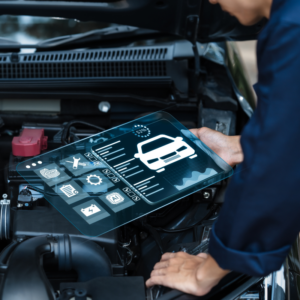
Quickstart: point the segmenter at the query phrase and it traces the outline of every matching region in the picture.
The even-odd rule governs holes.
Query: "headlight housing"
[[[147,163],[151,164],[156,162],[160,159],[156,158],[154,159],[148,160]]]

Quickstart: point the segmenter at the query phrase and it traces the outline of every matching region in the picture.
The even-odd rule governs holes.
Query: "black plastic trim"
[[[73,88],[77,90],[84,88],[96,89],[113,87],[118,89],[123,88],[142,87],[170,87],[173,82],[175,87],[180,93],[188,93],[188,79],[186,75],[188,67],[187,59],[182,59],[179,61],[174,58],[174,45],[167,46],[137,47],[127,48],[105,49],[73,51],[54,51],[30,54],[19,54],[17,59],[11,54],[0,54],[0,91],[12,89],[22,90],[35,89],[52,88],[60,89]]]

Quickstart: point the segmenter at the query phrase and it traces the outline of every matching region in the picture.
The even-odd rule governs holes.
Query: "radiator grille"
[[[27,62],[47,62],[70,61],[86,61],[90,60],[95,61],[105,61],[112,60],[116,61],[137,60],[161,60],[166,59],[168,52],[168,48],[157,48],[143,48],[131,49],[109,50],[82,51],[78,52],[74,51],[64,52],[52,53],[30,54],[22,55],[22,61]]]
[[[130,62],[121,62],[116,61],[112,62],[82,62],[40,63],[0,63],[0,79],[26,79],[59,78],[94,78],[121,77],[158,77],[167,76],[166,65],[166,61],[152,61]]]

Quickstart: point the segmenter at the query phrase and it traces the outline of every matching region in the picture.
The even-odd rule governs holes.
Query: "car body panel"
[[[256,106],[256,96],[254,90],[250,84],[246,74],[248,74],[243,64],[238,48],[234,42],[226,42],[226,65],[230,73],[234,83],[241,96],[246,99],[250,106],[250,110],[254,110]],[[249,116],[251,116],[253,111],[249,113]],[[242,106],[244,105],[241,102]]]
[[[150,0],[132,0],[112,2],[105,2],[47,1],[27,1],[17,0],[15,1],[0,1],[0,6],[1,14],[16,15],[43,16],[75,19],[83,21],[98,21],[115,23],[125,25],[138,26],[136,27],[151,29],[183,37],[191,41],[197,41],[204,42],[226,40],[248,40],[255,39],[267,20],[262,20],[258,24],[251,26],[244,26],[239,23],[237,19],[222,11],[219,5],[211,5],[208,1],[200,0],[166,0],[162,1]]]

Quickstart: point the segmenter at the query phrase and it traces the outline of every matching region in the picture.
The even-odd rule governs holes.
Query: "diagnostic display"
[[[97,236],[127,223],[184,197],[231,175],[234,170],[227,164],[180,123],[167,112],[159,112],[141,118],[74,143],[46,153],[21,163],[17,167],[17,171],[33,186],[37,179],[42,179],[44,183],[44,197],[74,225],[84,234],[90,236]]]

